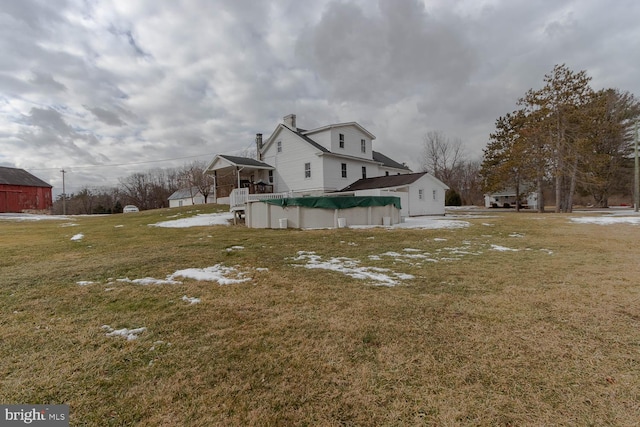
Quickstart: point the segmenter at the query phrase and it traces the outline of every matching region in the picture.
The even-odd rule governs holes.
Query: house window
[[[366,167],[364,166],[362,166],[362,177],[364,180],[367,176],[366,175]]]
[[[386,171],[385,174],[385,176],[389,176],[389,171]]]
[[[273,184],[273,170],[269,170],[268,173],[268,180],[270,184]]]
[[[437,190],[433,190],[432,193],[433,199],[434,201],[437,200]]]
[[[365,139],[361,139],[361,151],[362,153],[366,153],[366,141]]]
[[[342,163],[341,166],[341,174],[342,178],[347,178],[347,165],[346,163]]]
[[[340,148],[344,148],[344,134],[339,134],[339,146]]]
[[[423,189],[419,189],[418,192],[418,196],[419,200],[423,200],[424,198],[424,191]]]
[[[311,176],[311,163],[305,163],[304,167],[305,173],[305,178],[310,178]]]
[[[282,152],[282,143],[283,142],[279,141],[277,143],[277,151],[278,153]]]

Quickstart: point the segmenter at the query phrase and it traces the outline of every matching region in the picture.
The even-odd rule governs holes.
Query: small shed
[[[7,167],[0,167],[0,213],[18,213],[26,211],[44,211],[49,210],[52,206],[52,186],[26,171],[22,169]]]
[[[449,187],[434,176],[426,172],[408,174],[392,175],[361,179],[342,189],[340,193],[358,196],[396,196],[402,199],[401,216],[445,215],[445,194]]]
[[[197,187],[193,187],[187,188],[180,189],[174,192],[169,198],[169,208],[178,207],[196,205],[205,203],[205,198]],[[212,191],[208,197],[209,200],[215,200],[215,197]]]

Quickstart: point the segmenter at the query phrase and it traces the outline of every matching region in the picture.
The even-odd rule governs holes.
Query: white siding
[[[445,215],[445,189],[435,181],[431,179],[429,175],[425,175],[409,186],[409,216],[434,215]],[[423,198],[419,198],[420,190],[422,190]],[[434,191],[436,196],[434,201]]]
[[[377,176],[378,167],[375,163],[363,162],[356,159],[349,159],[326,155],[324,155],[324,166],[325,188],[329,191],[336,191],[341,189],[362,178],[362,166],[366,166],[367,170],[367,177],[372,177]],[[347,164],[347,178],[342,178],[342,171],[341,164],[343,163]]]
[[[320,151],[289,130],[284,130],[278,134],[274,144],[271,144],[263,154],[262,161],[276,168],[274,172],[274,192],[314,192],[323,190],[323,177],[322,158],[316,154]],[[305,163],[311,163],[311,178],[305,178]],[[277,141],[281,141],[282,152],[277,152]]]
[[[372,141],[368,136],[353,125],[345,125],[325,128],[321,131],[306,135],[311,139],[324,147],[333,153],[372,160]],[[340,140],[339,135],[344,134],[344,148],[340,148],[339,143]],[[364,153],[361,150],[361,140],[365,140],[366,149]]]

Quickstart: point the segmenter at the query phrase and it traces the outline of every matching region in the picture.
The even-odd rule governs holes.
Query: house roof
[[[372,152],[373,156],[373,159],[378,162],[382,163],[383,166],[393,168],[406,170],[410,170],[406,165],[399,163],[388,157],[378,152],[374,151]]]
[[[219,155],[219,157],[223,158],[233,164],[239,166],[247,166],[265,168],[269,169],[273,169],[273,167],[263,162],[250,158],[234,156],[226,155]]]
[[[222,169],[229,167],[245,167],[259,169],[273,170],[274,167],[263,162],[250,158],[236,156],[224,155],[216,155],[207,167],[206,170],[211,171]]]
[[[409,185],[415,182],[419,179],[428,174],[427,172],[419,172],[421,173],[401,174],[359,179],[359,180],[340,190],[340,192],[354,191],[374,189],[400,187]],[[441,182],[434,177],[429,176],[434,180]],[[448,188],[444,183],[441,184]]]
[[[200,190],[196,187],[191,187],[191,189],[187,188],[180,189],[174,192],[168,199],[169,200],[173,200],[186,199],[200,195]]]
[[[6,167],[0,167],[0,184],[37,187],[46,187],[51,188],[51,185],[22,169]]]

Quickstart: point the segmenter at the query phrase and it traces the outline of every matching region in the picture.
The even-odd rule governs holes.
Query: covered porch
[[[223,155],[217,155],[207,167],[207,173],[213,175],[218,203],[229,203],[232,191],[236,189],[246,189],[247,194],[268,194],[273,193],[274,189],[273,180],[273,172],[275,168],[263,162],[254,159],[242,157]]]

